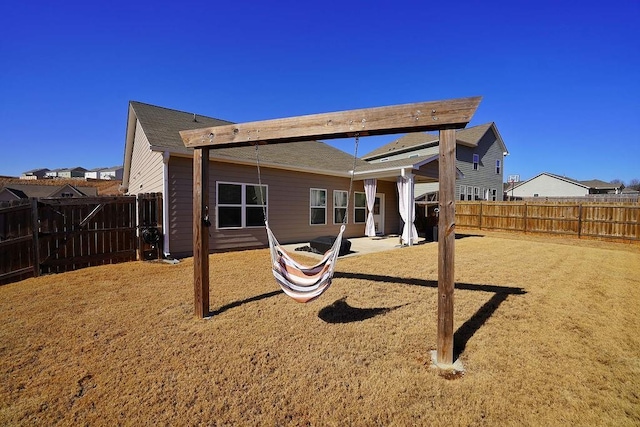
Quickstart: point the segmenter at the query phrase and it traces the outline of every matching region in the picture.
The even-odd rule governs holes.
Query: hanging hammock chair
[[[352,191],[357,155],[359,135],[355,135],[355,148],[353,166],[343,221],[339,232],[332,245],[325,253],[320,261],[312,266],[306,266],[297,262],[280,244],[268,225],[265,203],[261,200],[263,208],[264,220],[270,251],[273,275],[285,294],[298,302],[306,303],[314,300],[327,290],[331,284],[341,246],[346,225],[349,201]],[[259,184],[261,189],[262,184],[258,151],[259,144],[255,144]],[[262,189],[260,191],[260,197],[262,198]]]
[[[306,266],[299,263],[285,251],[276,238],[266,222],[265,222],[270,248],[273,275],[284,292],[296,301],[306,303],[314,300],[330,287],[334,272],[337,258],[340,250],[343,234],[345,230],[345,224],[341,225],[340,231],[330,249],[326,251],[321,261],[312,266]]]

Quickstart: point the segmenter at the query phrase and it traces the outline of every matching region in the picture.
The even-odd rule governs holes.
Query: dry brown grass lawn
[[[501,234],[488,234],[456,240],[455,341],[466,371],[462,378],[447,380],[430,366],[429,352],[436,343],[437,245],[429,244],[340,260],[334,285],[317,301],[302,306],[279,293],[270,275],[268,250],[211,255],[211,319],[202,321],[193,317],[192,259],[175,264],[140,262],[105,266],[31,279],[0,287],[0,425],[364,425],[640,425],[640,246]]]

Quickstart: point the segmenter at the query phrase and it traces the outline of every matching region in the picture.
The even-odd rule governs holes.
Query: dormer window
[[[473,154],[473,170],[478,170],[479,164],[479,155],[477,154]]]

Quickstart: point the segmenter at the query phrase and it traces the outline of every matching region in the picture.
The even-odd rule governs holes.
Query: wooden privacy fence
[[[154,193],[131,196],[80,198],[28,199],[0,204],[0,284],[7,283],[42,274],[64,272],[86,267],[161,256],[162,196]]]
[[[640,205],[634,204],[574,203],[480,202],[456,202],[456,225],[460,227],[538,233],[542,233],[609,239],[613,240],[640,241]]]

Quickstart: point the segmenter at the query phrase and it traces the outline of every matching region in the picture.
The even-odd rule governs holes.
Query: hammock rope
[[[327,290],[331,284],[335,269],[336,262],[339,254],[347,221],[349,204],[353,188],[353,179],[355,172],[359,139],[359,134],[356,133],[354,155],[349,187],[343,220],[339,232],[332,245],[325,253],[320,261],[311,267],[298,263],[281,245],[270,228],[268,223],[261,176],[260,162],[258,144],[255,145],[260,197],[271,256],[272,272],[276,281],[280,286],[284,293],[299,302],[307,303],[314,300]]]

